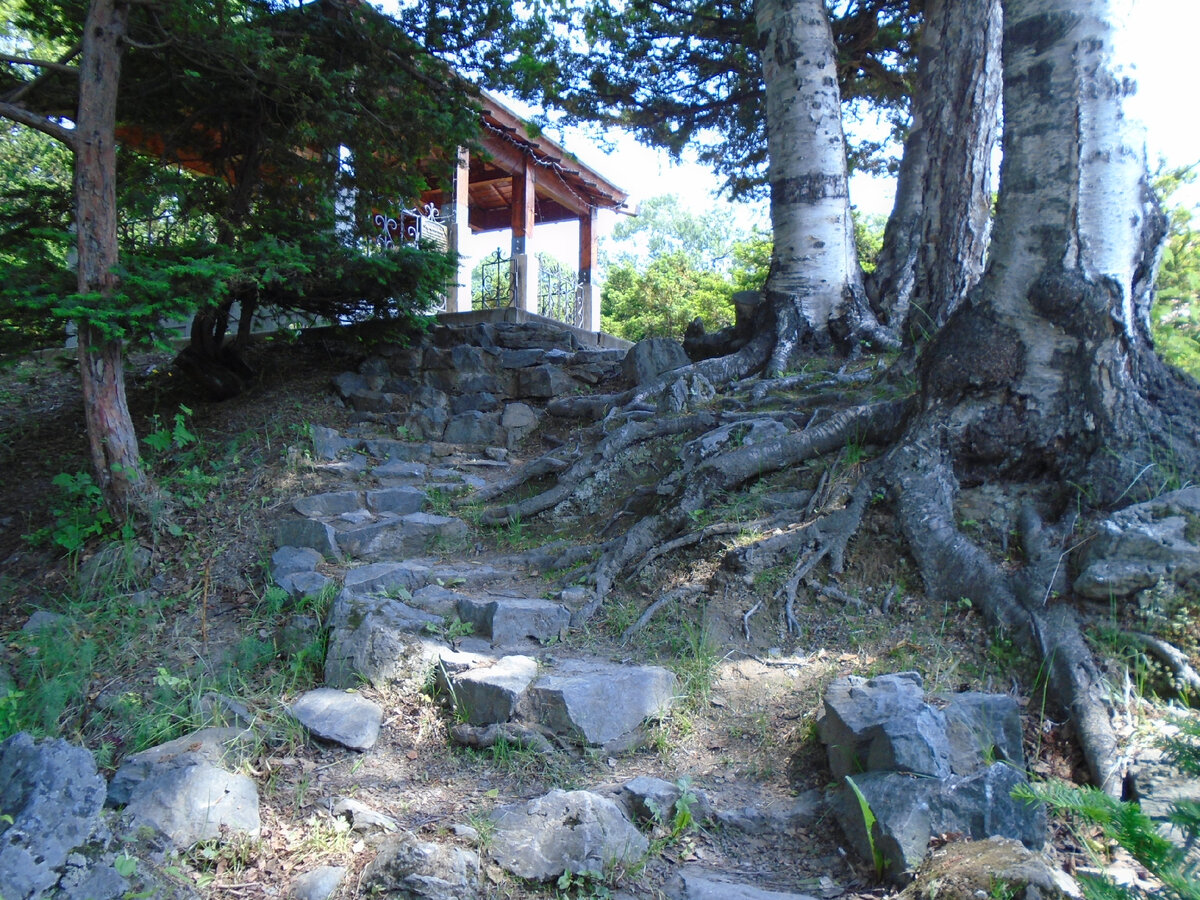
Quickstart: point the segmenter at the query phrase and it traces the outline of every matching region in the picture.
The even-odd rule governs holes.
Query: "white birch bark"
[[[762,46],[766,99],[771,210],[774,244],[771,271],[766,290],[768,301],[775,305],[778,318],[776,345],[768,370],[781,371],[801,339],[823,347],[831,342],[829,323],[841,313],[847,289],[861,291],[861,275],[857,261],[847,185],[846,155],[832,36],[823,0],[757,0],[756,21]]]

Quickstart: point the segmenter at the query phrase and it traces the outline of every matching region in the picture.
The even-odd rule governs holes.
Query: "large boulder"
[[[591,792],[554,790],[542,797],[498,809],[492,815],[494,830],[489,853],[501,867],[521,878],[547,881],[568,871],[576,874],[605,872],[615,864],[637,863],[648,851],[649,841],[629,820],[615,801]]]
[[[329,646],[325,667],[325,684],[337,688],[353,688],[363,679],[376,686],[392,683],[416,686],[423,684],[445,644],[420,635],[427,625],[441,625],[442,619],[393,598],[358,594],[343,589],[331,610]]]
[[[105,781],[97,772],[94,759],[87,750],[53,738],[36,742],[26,733],[19,733],[0,743],[0,811],[13,819],[7,826],[0,824],[0,895],[7,900],[28,900],[48,895],[63,875],[70,852],[94,837],[105,796]]]
[[[448,689],[455,707],[456,718],[473,726],[507,722],[515,713],[519,702],[530,684],[537,675],[538,668],[535,660],[527,656],[513,655],[496,660],[481,659],[468,669],[450,677]]]
[[[835,816],[854,848],[867,860],[882,859],[887,877],[902,884],[925,856],[931,837],[954,832],[978,841],[996,835],[1017,839],[1032,849],[1043,845],[1046,825],[1043,807],[1013,800],[1012,789],[1026,782],[1018,706],[1010,696],[966,693],[926,700],[919,673],[907,672],[867,679],[851,676],[834,681],[826,691],[824,716],[818,725],[836,782],[830,801]],[[869,834],[865,824],[864,805],[876,820]]]

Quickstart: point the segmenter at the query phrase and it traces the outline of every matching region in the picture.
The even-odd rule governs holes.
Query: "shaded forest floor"
[[[95,568],[96,539],[67,555],[44,536],[62,528],[65,510],[102,532],[91,507],[52,484],[57,475],[87,471],[86,443],[76,368],[68,357],[30,358],[0,372],[0,629],[7,664],[20,680],[43,671],[46,693],[0,707],[0,725],[19,725],[87,744],[109,775],[127,754],[206,724],[204,696],[216,690],[248,705],[270,735],[250,769],[262,793],[264,830],[260,840],[198,849],[185,858],[184,871],[214,897],[281,896],[292,875],[327,862],[362,871],[375,838],[346,830],[329,812],[335,800],[351,795],[416,832],[476,847],[487,839],[477,811],[560,787],[589,787],[647,774],[690,783],[729,805],[781,810],[827,786],[830,776],[816,732],[823,688],[836,676],[918,670],[930,691],[1011,691],[1023,705],[1027,754],[1034,774],[1077,781],[1084,773],[1067,728],[1042,716],[1037,667],[1001,634],[990,634],[969,601],[936,604],[925,597],[885,506],[873,507],[849,551],[838,600],[820,596],[797,602],[801,637],[788,636],[777,591],[787,571],[767,572],[715,594],[701,593],[661,613],[626,646],[619,637],[653,599],[680,583],[705,583],[736,534],[666,557],[618,589],[587,627],[567,638],[564,653],[575,647],[673,668],[684,688],[681,706],[653,728],[648,747],[632,752],[539,755],[506,747],[474,752],[449,746],[447,712],[425,693],[363,691],[386,708],[383,739],[364,755],[308,741],[283,713],[283,705],[317,681],[320,662],[278,653],[279,600],[269,589],[270,528],[296,497],[337,486],[308,454],[310,425],[346,429],[354,417],[328,390],[331,377],[356,367],[364,352],[353,340],[260,342],[248,359],[260,376],[241,397],[218,404],[195,401],[160,353],[137,354],[127,368],[129,400],[141,435],[164,434],[165,449],[146,449],[158,477],[177,499],[169,530],[123,543],[150,551],[149,568],[136,574],[122,563]],[[758,835],[730,829],[699,829],[671,839],[643,869],[609,875],[635,896],[656,896],[674,863],[692,861],[735,872],[765,888],[832,897],[882,893],[867,870],[841,850],[845,842],[830,820],[819,818]],[[470,542],[447,553],[496,560],[567,536],[536,519],[499,528],[476,528]],[[19,629],[39,608],[64,613],[78,623],[70,646],[43,646]],[[555,885],[533,886],[485,866],[490,893],[498,897],[555,896]],[[1056,845],[1066,864],[1090,865],[1078,836],[1059,826]],[[728,516],[744,504],[749,518],[761,496],[729,497]],[[515,455],[532,459],[546,447],[537,433]],[[1132,697],[1131,729],[1154,708]],[[747,637],[743,615],[761,600]],[[1122,668],[1113,665],[1114,684],[1131,683]],[[175,430],[176,415],[197,441]],[[574,886],[577,897],[604,885]],[[340,896],[355,896],[352,878]]]

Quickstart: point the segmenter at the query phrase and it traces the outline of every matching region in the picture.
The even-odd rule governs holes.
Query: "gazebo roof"
[[[533,126],[507,107],[491,93],[482,90],[481,141],[484,154],[471,154],[469,180],[469,226],[474,233],[510,228],[514,191],[514,175],[521,173],[527,158],[535,168],[534,224],[578,220],[594,208],[622,210],[630,195],[577,159],[556,142],[536,132]],[[422,193],[421,202],[443,207],[449,199],[445,191],[438,188]]]

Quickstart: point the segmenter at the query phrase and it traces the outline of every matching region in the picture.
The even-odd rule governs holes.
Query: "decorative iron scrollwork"
[[[583,296],[583,287],[574,274],[561,268],[546,266],[539,270],[538,299],[538,307],[541,315],[577,327],[582,327],[584,319]]]

